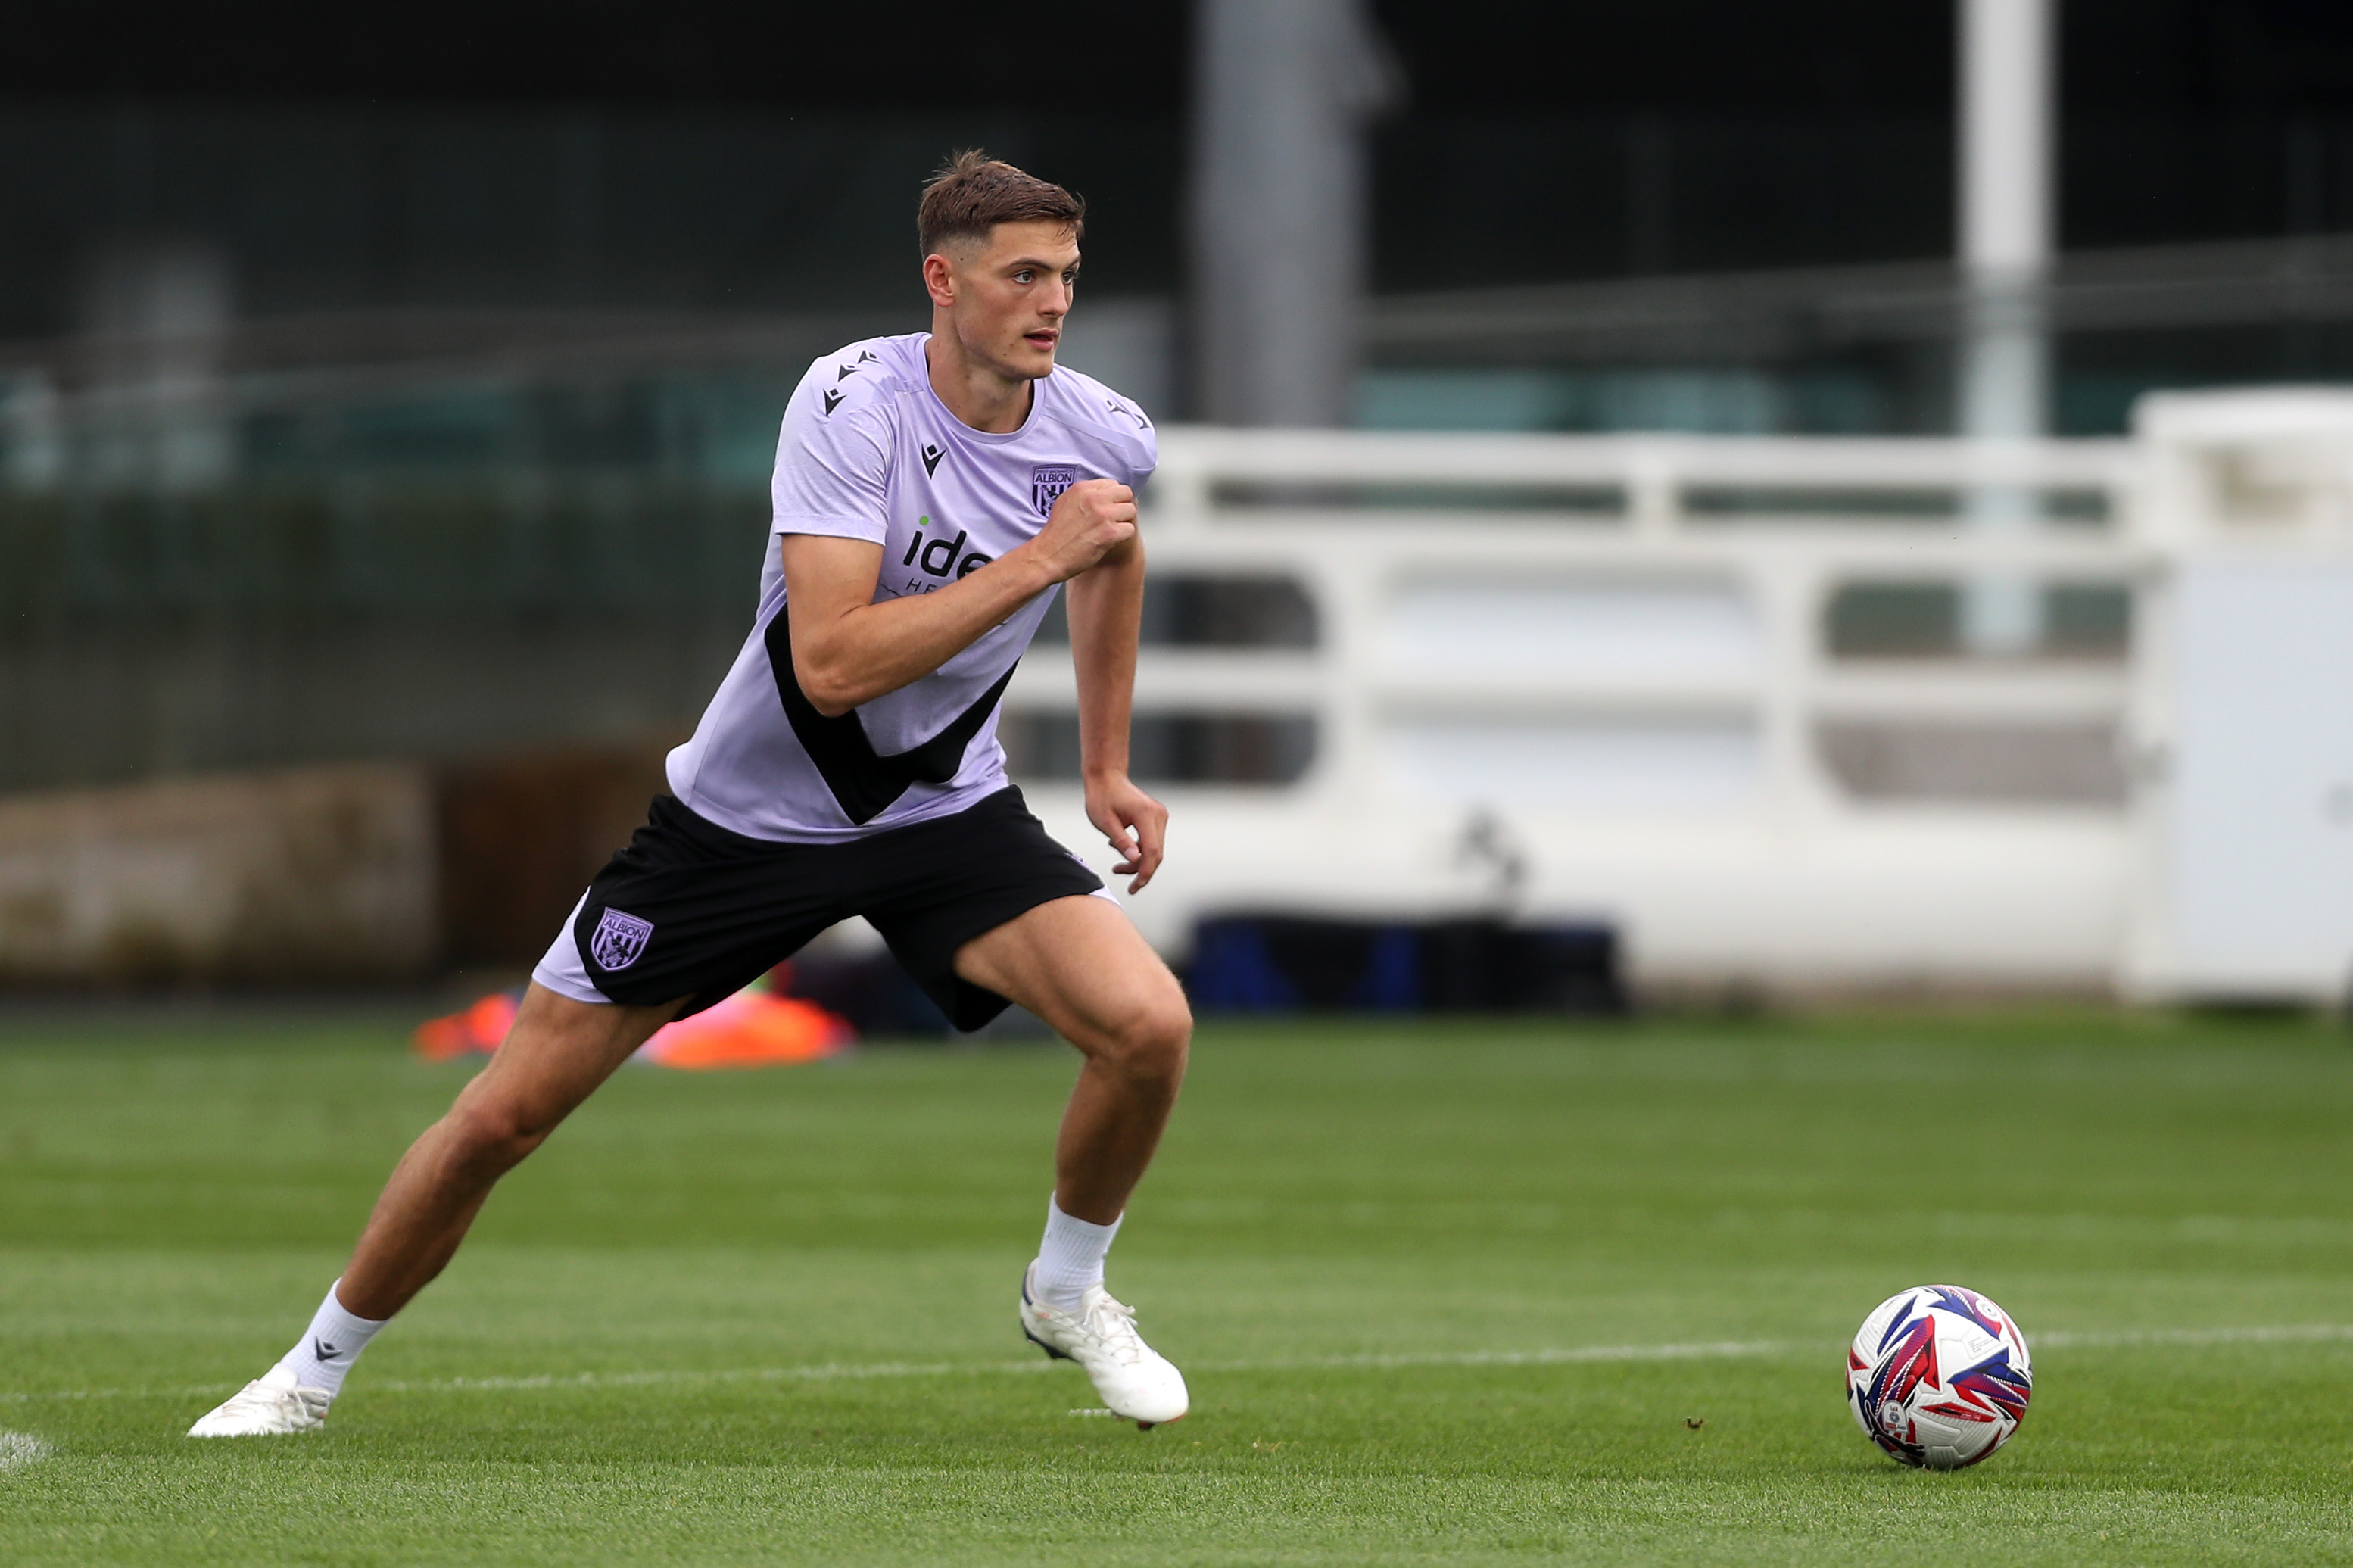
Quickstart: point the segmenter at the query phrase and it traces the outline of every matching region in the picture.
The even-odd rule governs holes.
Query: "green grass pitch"
[[[387,1165],[466,1074],[407,1058],[397,1020],[357,1015],[0,1016],[0,1563],[2302,1563],[2353,1561],[2353,1038],[2325,1023],[2050,1012],[1625,1025],[1346,1023],[1204,1028],[1184,1107],[1113,1259],[1112,1283],[1191,1378],[1194,1415],[1150,1435],[1098,1416],[1083,1377],[1019,1342],[1011,1306],[1049,1190],[1048,1148],[1072,1062],[1059,1047],[881,1048],[818,1068],[712,1077],[627,1070],[501,1191],[457,1266],[371,1349],[322,1435],[196,1444],[180,1433],[289,1342],[334,1270]],[[1933,1280],[1987,1290],[2037,1340],[2034,1406],[2009,1450],[1955,1476],[1905,1472],[1868,1447],[1841,1405],[1841,1346],[1867,1309],[1898,1288]]]

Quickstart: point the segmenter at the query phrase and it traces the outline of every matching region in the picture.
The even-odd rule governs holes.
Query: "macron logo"
[[[922,459],[928,477],[935,475],[936,468],[944,455],[943,449],[935,445],[928,445],[923,449]]]
[[[313,1342],[313,1350],[316,1359],[322,1363],[330,1363],[338,1358],[342,1352],[339,1348],[314,1337]]]
[[[829,416],[843,399],[844,394],[838,390],[828,390],[823,393],[824,414]]]

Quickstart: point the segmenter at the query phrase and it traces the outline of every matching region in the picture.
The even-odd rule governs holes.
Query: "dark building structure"
[[[174,8],[2,3],[0,56],[0,789],[328,756],[462,754],[545,741],[640,742],[687,722],[741,638],[778,413],[807,359],[855,336],[922,325],[911,214],[916,187],[948,149],[978,143],[1082,190],[1092,205],[1085,295],[1067,351],[1170,419],[1187,414],[1186,203],[1194,10],[1172,0],[1082,5],[1010,25],[969,5],[755,6],[707,0],[435,0],[376,10],[256,0]],[[1367,426],[1886,433],[1949,429],[1954,374],[1954,15],[1947,0],[1661,0],[1641,6],[1493,0],[1380,0],[1372,6],[1404,90],[1371,131],[1370,300],[1355,415]],[[2112,434],[2148,386],[2353,376],[2353,10],[2306,0],[2063,0],[2060,262],[2050,287],[2059,431]],[[1177,759],[1219,749],[1175,721],[1150,742]]]
[[[660,6],[491,0],[358,10],[268,0],[198,7],[8,5],[0,101],[0,340],[53,339],[105,321],[108,266],[163,244],[215,256],[224,306],[241,321],[381,310],[786,313],[914,309],[906,250],[910,192],[947,147],[981,142],[1086,192],[1097,216],[1088,268],[1096,297],[1179,298],[1189,7],[1166,0],[1069,7],[1046,26],[987,26],[968,6],[767,7],[693,0]],[[1374,8],[1407,82],[1406,100],[1377,128],[1371,275],[1380,294],[1944,258],[1953,251],[1953,6],[1939,0],[1539,5],[1522,0],[1384,0]],[[2312,236],[2353,226],[2353,11],[2308,0],[2064,0],[2059,236],[2066,251]],[[2181,373],[2268,374],[2267,356],[2330,367],[2341,346],[2172,344]],[[1935,409],[1890,405],[1879,424],[1933,425]]]

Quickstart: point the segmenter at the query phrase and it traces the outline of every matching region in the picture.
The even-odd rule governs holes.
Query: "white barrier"
[[[2126,988],[2143,994],[2232,996],[2345,1004],[2353,976],[2353,393],[2304,389],[2148,397],[2136,420],[2145,463],[2141,526],[2167,564],[2136,662],[2134,734],[2139,757],[2130,937],[2121,971]]]
[[[1172,854],[1159,882],[1129,905],[1149,938],[1179,952],[1200,914],[1244,909],[1424,913],[1504,909],[1531,918],[1603,917],[1620,925],[1637,981],[1658,984],[2105,986],[2124,942],[2132,834],[2116,805],[1859,802],[1832,779],[1820,740],[1825,725],[1907,719],[1950,724],[2121,726],[2128,705],[2128,670],[2115,662],[1832,659],[1825,649],[1824,607],[1842,582],[1949,582],[1984,575],[2140,584],[2157,563],[2135,527],[2137,458],[2124,442],[1506,437],[1170,430],[1145,523],[1155,572],[1295,577],[1314,601],[1322,634],[1312,651],[1147,648],[1138,673],[1138,709],[1313,713],[1318,735],[1314,765],[1293,786],[1171,788]],[[1972,529],[1952,494],[1987,486],[2057,494],[2107,524],[2000,532]],[[1012,710],[1069,711],[1075,700],[1068,657],[1039,647],[1008,694]],[[1095,842],[1071,787],[1030,792],[1069,843]],[[1907,519],[1926,500],[1951,515]],[[1533,504],[1498,510],[1499,489]]]

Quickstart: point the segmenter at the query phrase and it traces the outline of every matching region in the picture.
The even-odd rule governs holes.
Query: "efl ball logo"
[[[1905,1465],[1937,1469],[1957,1469],[1988,1458],[2015,1433],[2031,1395],[2031,1373],[2028,1346],[2013,1321],[1989,1299],[1962,1287],[1934,1285],[1907,1289],[1883,1302],[1867,1317],[1850,1348],[1847,1363],[1849,1409],[1864,1432],[1882,1449]]]

